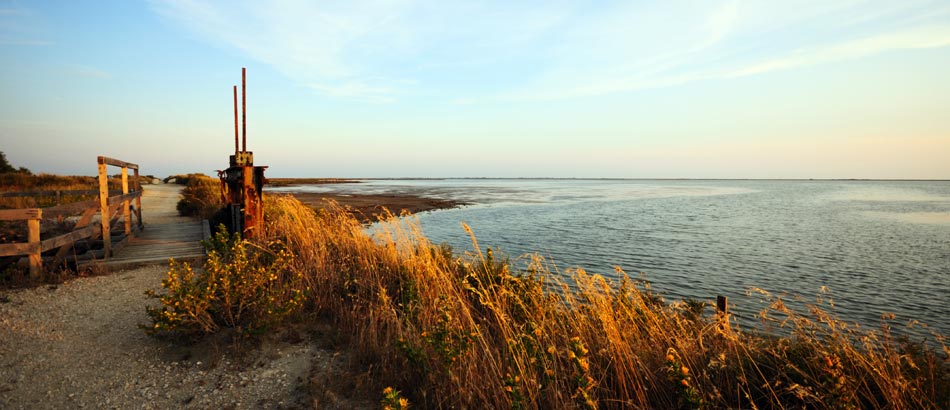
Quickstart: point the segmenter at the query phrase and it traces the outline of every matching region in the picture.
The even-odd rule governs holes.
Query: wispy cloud
[[[189,0],[154,0],[151,5],[159,14],[210,42],[238,50],[250,58],[269,64],[289,78],[324,94],[337,97],[378,99],[388,97],[396,92],[392,87],[374,85],[367,78],[386,72],[366,64],[372,61],[359,58],[359,53],[368,53],[368,47],[386,47],[365,40],[374,37],[388,37],[384,32],[392,31],[391,25],[403,5],[400,1],[344,2],[328,6],[324,3],[298,1],[254,2],[201,2]],[[390,46],[400,40],[390,37]],[[396,50],[382,50],[390,53]]]
[[[23,7],[15,6],[13,7],[0,7],[0,45],[7,46],[49,46],[55,43],[46,39],[41,19],[30,10]]]
[[[112,78],[112,74],[97,68],[85,65],[73,64],[68,66],[73,75],[77,75],[82,77],[98,79],[107,80]]]
[[[610,14],[623,17],[605,17],[596,20],[597,27],[580,27],[563,48],[567,51],[551,61],[547,70],[532,82],[508,94],[508,98],[523,100],[547,100],[589,96],[670,86],[705,80],[734,78],[869,56],[890,51],[950,46],[950,8],[931,2],[869,2],[865,1],[797,2],[793,5],[730,2],[704,2],[689,12],[681,13],[682,4],[665,3],[661,9],[638,7],[611,10]],[[649,22],[661,20],[669,27],[655,27]],[[576,50],[586,50],[577,58]]]
[[[447,102],[480,100],[491,96],[514,99],[558,99],[623,92],[712,79],[733,78],[862,57],[895,50],[950,46],[950,7],[934,1],[805,0],[785,3],[730,0],[703,2],[603,3],[593,4],[570,1],[524,2],[424,2],[412,0],[383,0],[333,3],[287,0],[271,2],[241,1],[152,0],[152,8],[167,20],[206,40],[270,65],[293,80],[326,96],[387,102],[415,94],[442,95]]]

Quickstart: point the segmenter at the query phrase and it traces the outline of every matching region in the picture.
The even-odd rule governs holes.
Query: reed
[[[780,331],[765,332],[743,329],[729,317],[705,312],[701,303],[666,303],[648,284],[617,269],[614,280],[576,268],[561,272],[544,258],[533,254],[512,260],[489,248],[483,251],[472,234],[473,251],[461,255],[429,242],[412,216],[384,218],[371,232],[338,206],[329,206],[317,212],[286,196],[266,196],[267,243],[279,243],[293,256],[284,263],[306,292],[300,314],[312,320],[330,320],[350,340],[355,358],[368,366],[366,376],[375,392],[384,391],[383,405],[408,404],[422,408],[586,408],[950,408],[950,367],[946,342],[939,334],[927,344],[894,337],[890,316],[876,329],[865,329],[839,320],[817,303],[802,313],[789,310],[780,299],[769,296],[771,305],[761,313],[762,320]]]

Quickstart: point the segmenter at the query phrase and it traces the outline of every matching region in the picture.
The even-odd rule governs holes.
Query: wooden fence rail
[[[136,216],[138,230],[143,228],[141,201],[141,190],[138,165],[106,157],[98,156],[98,177],[99,189],[88,191],[39,191],[30,196],[28,192],[13,192],[0,195],[4,197],[43,196],[80,195],[98,195],[98,199],[83,201],[47,208],[35,208],[0,210],[0,221],[13,221],[26,220],[28,228],[28,243],[18,243],[0,244],[0,256],[27,255],[31,277],[35,277],[41,274],[43,270],[42,252],[59,249],[52,259],[52,266],[56,266],[63,261],[74,244],[81,239],[101,237],[103,242],[103,254],[106,259],[112,255],[111,226],[114,220],[121,217],[124,223],[124,242],[133,236],[132,214]],[[40,222],[44,219],[57,219],[82,212],[72,232],[40,241]],[[107,169],[109,165],[121,167],[121,190],[109,190]],[[134,170],[133,186],[130,192],[128,169]],[[101,216],[99,222],[92,222],[97,213]],[[132,200],[136,206],[131,207]]]

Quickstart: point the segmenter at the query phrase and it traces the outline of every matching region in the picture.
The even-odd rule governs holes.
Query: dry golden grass
[[[178,181],[186,185],[181,192],[179,201],[175,207],[181,216],[193,216],[203,219],[208,219],[226,204],[221,192],[221,182],[217,179],[200,174],[189,174],[186,180],[183,176],[178,176]]]
[[[579,270],[559,272],[538,256],[528,256],[513,262],[487,251],[460,256],[428,242],[413,219],[389,219],[367,235],[366,228],[337,206],[317,213],[290,197],[267,196],[265,208],[269,240],[283,241],[295,256],[290,266],[307,280],[309,313],[331,319],[353,340],[357,355],[372,364],[370,377],[382,387],[393,386],[418,407],[521,408],[941,408],[950,407],[950,373],[945,342],[939,335],[931,346],[895,339],[886,323],[879,329],[866,330],[844,323],[814,305],[805,315],[787,310],[778,298],[762,317],[781,316],[781,336],[745,331],[729,319],[698,313],[696,304],[666,304],[643,283],[618,270],[619,282]]]
[[[578,269],[560,273],[541,257],[528,256],[512,261],[480,247],[472,234],[474,253],[459,255],[428,242],[413,217],[385,219],[372,232],[338,206],[331,205],[317,212],[288,196],[265,197],[266,237],[256,249],[275,246],[292,256],[242,270],[269,272],[271,280],[241,280],[255,289],[237,289],[238,294],[269,294],[268,289],[282,289],[279,296],[265,298],[280,304],[299,294],[286,286],[305,292],[296,311],[305,320],[331,320],[350,344],[353,356],[366,367],[367,393],[383,391],[382,405],[391,408],[508,408],[524,409],[599,408],[866,408],[870,409],[947,408],[950,404],[950,353],[940,335],[929,345],[895,339],[885,319],[880,329],[866,330],[842,322],[814,304],[805,314],[790,311],[778,298],[760,315],[773,332],[744,331],[730,317],[704,314],[702,305],[693,301],[667,304],[642,281],[631,279],[618,268],[615,281]],[[199,290],[165,297],[170,301],[191,300],[204,304],[205,293],[214,294],[208,312],[220,312],[227,303],[215,287],[190,279],[176,288]],[[220,319],[206,329],[234,326]],[[217,271],[231,271],[231,267],[220,265]]]

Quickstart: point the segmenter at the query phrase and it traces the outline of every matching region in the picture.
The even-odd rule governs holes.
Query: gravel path
[[[235,356],[235,349],[208,341],[189,347],[147,337],[138,325],[147,323],[145,289],[159,288],[168,267],[157,265],[93,277],[79,278],[60,285],[0,292],[0,409],[67,408],[313,408],[368,408],[373,401],[350,402],[318,385],[334,378],[340,361],[340,353],[320,348],[311,333],[288,330],[264,339],[258,347],[244,348],[239,358]],[[145,224],[171,222],[178,219],[174,208],[179,186],[147,186],[143,202]],[[322,405],[312,398],[314,391],[321,392]]]

